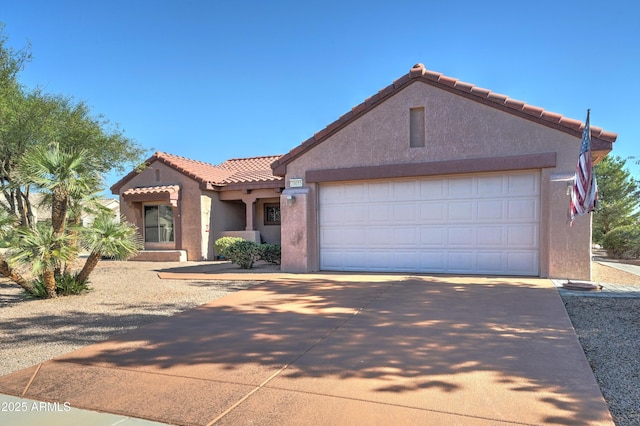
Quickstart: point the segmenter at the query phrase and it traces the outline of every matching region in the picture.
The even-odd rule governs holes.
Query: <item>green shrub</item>
[[[240,239],[240,241],[234,242],[225,249],[225,257],[235,263],[243,269],[248,269],[252,268],[254,262],[260,258],[260,248],[258,244],[250,241]]]
[[[63,296],[74,295],[80,294],[81,292],[91,290],[87,282],[82,282],[78,281],[77,274],[64,273],[60,275],[56,275],[55,279],[56,283],[56,294]],[[34,293],[26,293],[28,298],[46,298],[48,297],[43,277],[41,276],[32,282]]]
[[[90,290],[87,280],[82,282],[78,280],[78,274],[63,273],[62,275],[56,277],[56,291],[58,295],[75,295],[80,293],[86,290]]]
[[[618,227],[605,234],[603,241],[603,247],[608,251],[609,255],[615,258],[636,258],[640,257],[640,227],[632,225],[628,225],[624,226]]]
[[[245,241],[239,237],[222,237],[215,241],[214,245],[216,253],[220,256],[225,256],[223,257],[229,258],[226,252],[229,246],[239,241]]]
[[[273,264],[279,265],[281,262],[281,246],[277,244],[262,244],[259,246],[260,252],[259,251],[260,259]]]

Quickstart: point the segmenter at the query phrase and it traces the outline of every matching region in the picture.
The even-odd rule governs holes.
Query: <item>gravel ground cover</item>
[[[102,261],[90,277],[92,291],[79,295],[46,300],[26,300],[21,288],[14,285],[7,285],[8,280],[0,277],[0,376],[64,354],[93,343],[105,340],[116,334],[126,332],[140,326],[211,301],[255,284],[254,282],[160,280],[157,276],[158,268],[184,267],[190,264],[202,266],[202,262],[172,263],[128,262]]]
[[[166,280],[157,278],[157,270],[190,267],[196,272],[200,269],[211,267],[205,262],[166,263],[102,261],[91,276],[93,290],[84,294],[51,300],[26,300],[21,289],[0,277],[0,376],[55,357],[137,327],[191,308],[253,285],[258,282]],[[565,306],[617,426],[640,425],[640,299],[608,298],[591,298],[572,296],[564,298]],[[640,277],[599,264],[593,263],[593,281],[635,285],[640,286]]]
[[[640,426],[640,298],[594,298],[570,296],[563,298],[566,309],[616,424],[620,426]],[[594,262],[592,272],[593,280],[600,282],[640,286],[640,276],[631,274]]]

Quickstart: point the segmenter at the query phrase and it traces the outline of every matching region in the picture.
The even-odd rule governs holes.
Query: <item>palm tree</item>
[[[52,227],[23,228],[18,230],[19,244],[12,250],[11,261],[31,264],[34,275],[42,276],[47,293],[47,297],[52,298],[57,297],[55,275],[55,271],[60,268],[60,265],[74,258],[77,252],[77,248],[69,243],[69,238],[68,234],[58,235],[55,234]]]
[[[38,146],[27,152],[18,165],[18,169],[24,182],[32,184],[51,193],[51,221],[54,235],[60,236],[64,233],[70,201],[74,198],[81,198],[85,195],[93,192],[100,182],[100,177],[93,167],[86,151],[62,150],[57,142],[47,146]]]
[[[84,228],[83,235],[84,244],[89,251],[90,249],[90,254],[76,279],[80,282],[85,282],[98,263],[102,256],[107,256],[122,260],[129,258],[135,255],[143,246],[141,238],[136,227],[121,218],[120,222],[115,221],[112,215],[106,212],[98,215],[90,228]]]
[[[26,152],[18,165],[18,170],[23,184],[31,184],[50,193],[51,213],[51,224],[53,231],[53,235],[59,238],[65,234],[67,218],[70,205],[74,199],[81,199],[85,196],[95,192],[101,181],[100,175],[96,172],[85,150],[78,151],[61,149],[58,143],[53,143],[47,146],[37,146]],[[59,274],[62,267],[66,265],[66,260],[55,267],[54,274]],[[69,244],[75,245],[73,238]],[[61,247],[54,247],[54,249],[61,249]],[[67,260],[72,261],[73,257]]]
[[[4,257],[2,253],[0,253],[0,274],[8,278],[23,288],[27,292],[32,294],[34,291],[33,285],[23,278],[19,273],[14,270]],[[17,222],[17,218],[9,213],[5,210],[0,208],[0,239],[7,238],[15,231],[15,227]]]

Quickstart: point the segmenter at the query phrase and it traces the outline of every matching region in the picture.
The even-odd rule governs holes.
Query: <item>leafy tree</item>
[[[16,181],[18,159],[34,146],[46,146],[56,141],[63,149],[71,149],[75,151],[86,150],[92,160],[95,171],[105,173],[112,170],[123,171],[140,163],[147,151],[131,139],[125,136],[123,131],[103,116],[93,114],[86,103],[67,96],[47,94],[40,89],[27,89],[19,83],[18,74],[31,59],[29,46],[20,50],[11,49],[7,45],[7,37],[4,33],[4,27],[0,22],[0,190],[5,199],[0,201],[1,206],[18,216],[22,226],[34,226],[32,210],[29,197],[30,189],[28,185],[21,184]]]
[[[598,243],[602,243],[605,235],[609,232],[618,227],[630,225],[637,225],[640,218],[640,183],[632,177],[629,171],[625,169],[626,160],[618,156],[607,156],[596,166],[595,170],[598,187],[599,197],[598,205],[593,218],[593,240]]]

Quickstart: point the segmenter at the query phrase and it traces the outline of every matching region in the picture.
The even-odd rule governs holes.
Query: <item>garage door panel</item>
[[[530,251],[513,251],[508,253],[507,254],[507,273],[517,275],[529,274],[530,266],[532,264],[538,265],[538,258],[537,253]]]
[[[501,196],[505,191],[505,177],[501,176],[487,176],[484,178],[478,180],[477,185],[477,194],[479,198]]]
[[[425,248],[436,247],[441,247],[446,241],[446,236],[445,234],[446,230],[442,227],[421,227],[419,232],[420,236],[420,241],[421,247],[427,247]]]
[[[448,258],[447,271],[453,272],[460,273],[470,274],[474,272],[476,262],[475,261],[475,252],[471,251],[448,251]]]
[[[436,272],[505,274],[510,275],[537,275],[539,271],[539,172],[517,173],[481,174],[465,176],[328,184],[322,184],[319,191],[320,241],[320,267],[326,270]]]
[[[419,199],[418,194],[419,185],[417,180],[405,180],[401,181],[392,183],[393,192],[392,196],[393,200],[398,202],[407,201],[414,201]]]
[[[325,247],[338,247],[361,246],[365,246],[367,242],[366,237],[368,230],[360,228],[354,228],[352,229],[323,229],[321,233],[321,238],[323,239]]]
[[[474,186],[473,178],[449,178],[448,181],[448,194],[450,197],[457,198],[465,196],[471,196],[474,192],[475,189]]]
[[[392,241],[394,246],[401,247],[412,246],[418,248],[420,240],[420,235],[416,231],[416,229],[412,227],[413,228],[395,228],[393,234],[392,238],[387,241]]]
[[[420,181],[420,199],[425,199],[429,198],[434,199],[441,199],[446,196],[445,187],[445,181],[438,179],[426,179]]]
[[[420,256],[419,252],[415,251],[394,251],[391,255],[393,258],[393,266],[392,270],[397,271],[418,271],[420,262]]]
[[[378,201],[384,203],[388,202],[388,200],[392,198],[391,189],[391,185],[387,182],[377,182],[373,183],[370,183],[368,187],[368,200],[371,202],[376,202]]]
[[[446,206],[440,201],[434,201],[432,202],[423,202],[419,203],[420,215],[419,219],[421,223],[442,223],[445,219],[445,210]]]
[[[531,194],[538,193],[539,179],[538,174],[512,174],[507,176],[508,182],[508,195],[513,196],[523,195],[528,196]]]
[[[448,221],[469,221],[473,220],[474,216],[475,208],[475,203],[468,201],[452,201],[447,204],[448,206],[448,213],[447,215]]]
[[[383,225],[389,223],[393,221],[393,212],[394,206],[387,204],[375,203],[366,206],[367,212],[364,218],[371,224],[379,224]]]
[[[477,253],[477,258],[478,272],[482,273],[493,274],[501,273],[504,269],[504,253],[500,251],[487,251],[483,252]]]
[[[538,215],[538,204],[537,200],[526,198],[521,199],[507,200],[507,221],[537,221]]]
[[[505,203],[500,199],[494,199],[490,200],[486,200],[478,201],[476,206],[477,210],[477,215],[476,217],[478,221],[502,221],[505,216]]]
[[[394,223],[403,224],[412,224],[416,223],[419,212],[416,207],[415,203],[400,203],[398,204],[394,204],[392,208],[393,210],[393,214],[392,216]]]
[[[505,234],[503,227],[494,225],[495,226],[479,226],[476,228],[477,236],[477,246],[482,248],[489,247],[503,247],[505,239],[504,233]]]
[[[448,245],[456,247],[473,247],[475,244],[475,228],[471,226],[451,226],[447,228],[448,232],[447,237],[447,241]]]
[[[511,225],[507,227],[507,244],[514,248],[528,248],[538,245],[538,235],[539,233],[538,226],[533,224],[523,224],[521,225]]]
[[[447,258],[446,253],[441,250],[421,250],[420,255],[420,269],[423,271],[442,272],[446,272],[446,260]]]

